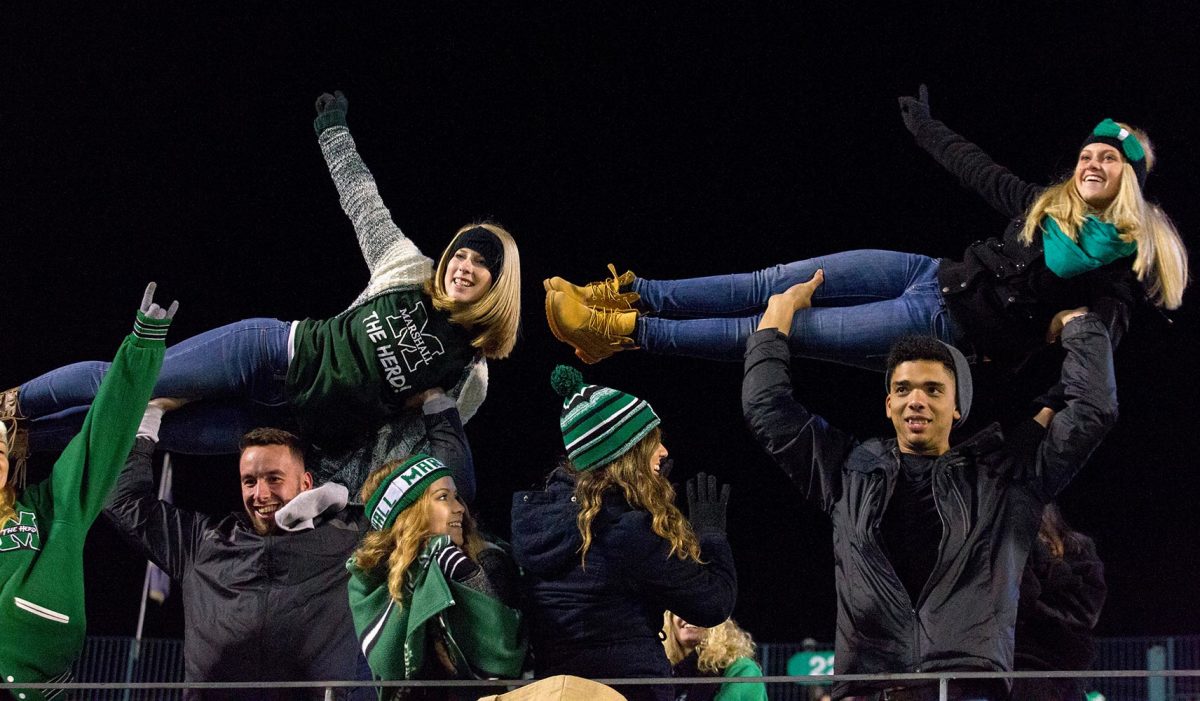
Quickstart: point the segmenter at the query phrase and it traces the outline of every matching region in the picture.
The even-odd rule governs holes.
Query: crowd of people
[[[345,311],[329,320],[243,320],[164,347],[177,305],[161,308],[148,287],[131,333],[112,362],[82,362],[52,371],[0,394],[0,676],[14,699],[52,698],[56,692],[15,687],[65,680],[85,634],[82,552],[85,534],[102,511],[133,547],[183,585],[187,682],[363,681],[362,690],[338,689],[339,698],[475,699],[492,692],[471,685],[369,688],[369,681],[507,679],[569,675],[597,679],[712,677],[711,684],[617,684],[614,691],[633,701],[766,699],[765,685],[735,678],[762,676],[752,637],[730,618],[738,601],[737,572],[726,530],[730,489],[713,475],[696,474],[677,496],[659,414],[630,390],[588,383],[579,369],[558,365],[549,380],[561,397],[563,456],[540,489],[513,494],[511,543],[480,530],[474,517],[475,467],[464,425],[487,398],[487,363],[512,353],[520,318],[521,259],[513,236],[496,222],[471,223],[454,232],[435,265],[395,224],[347,128],[348,100],[339,91],[317,98],[316,136],[370,272],[368,285]],[[1091,540],[1067,527],[1053,504],[1118,419],[1112,352],[1135,315],[1178,307],[1188,278],[1186,249],[1168,217],[1143,195],[1155,155],[1144,133],[1106,118],[1084,139],[1072,175],[1048,188],[1025,183],[931,116],[925,87],[900,101],[903,123],[934,158],[1012,220],[1003,238],[975,242],[958,261],[885,251],[851,251],[737,275],[667,281],[642,279],[629,272],[580,286],[555,276],[544,281],[548,326],[588,364],[627,349],[743,362],[742,407],[751,434],[809,501],[832,519],[837,596],[836,671],[841,674],[1085,669],[1092,659],[1089,635],[1105,599],[1103,569]],[[893,436],[860,439],[833,426],[801,404],[806,382],[791,371],[794,356],[881,370]],[[1055,343],[1064,351],[1058,384],[1041,392],[1029,417],[952,438],[974,403],[973,363],[1015,367]],[[203,515],[163,501],[154,490],[153,456],[156,451],[238,454],[243,512]],[[953,700],[1080,698],[1069,680],[953,681]],[[836,683],[834,699],[937,699],[936,684],[882,680]],[[188,699],[320,698],[319,690],[188,690]],[[47,480],[26,486],[22,470],[28,451],[62,451]]]

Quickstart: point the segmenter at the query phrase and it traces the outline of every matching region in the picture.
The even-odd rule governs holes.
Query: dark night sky
[[[549,3],[397,3],[388,11],[334,7],[302,12],[283,3],[240,3],[227,12],[39,3],[30,11],[0,10],[3,154],[0,244],[4,275],[0,384],[8,386],[67,362],[111,357],[148,279],[182,302],[174,340],[247,316],[326,317],[343,309],[365,284],[367,273],[310,129],[315,96],[339,88],[350,97],[349,124],[397,222],[428,254],[437,255],[457,226],[484,215],[508,225],[522,246],[524,337],[512,359],[492,364],[490,397],[468,430],[476,451],[481,494],[476,510],[499,531],[507,532],[509,494],[538,482],[561,448],[549,371],[573,356],[549,334],[542,311],[541,278],[598,279],[609,261],[649,278],[742,271],[838,250],[878,247],[957,257],[971,240],[1001,234],[1005,221],[918,150],[900,122],[895,98],[928,82],[934,113],[1026,179],[1046,183],[1071,166],[1083,135],[1105,115],[1143,126],[1155,139],[1161,162],[1148,187],[1196,249],[1200,145],[1195,133],[1200,15],[1182,6],[1096,2],[911,4],[821,3]],[[1200,563],[1196,460],[1183,457],[1195,423],[1197,297],[1192,289],[1171,330],[1132,334],[1118,355],[1122,421],[1061,501],[1076,527],[1095,536],[1107,565],[1111,597],[1099,630],[1106,635],[1200,633],[1200,610],[1192,601]],[[761,640],[831,639],[834,611],[830,532],[826,517],[802,501],[743,429],[739,404],[740,366],[626,353],[585,371],[587,378],[637,393],[659,410],[681,476],[705,468],[734,483],[729,527],[741,577],[738,619]],[[132,634],[143,564],[101,521],[88,541],[88,615],[94,634]],[[887,432],[878,375],[797,360],[802,398],[833,422],[864,435]],[[238,509],[234,459],[179,460],[179,502],[208,510]],[[976,392],[1004,398],[976,406],[973,427],[1039,393],[1041,385],[987,382]],[[178,597],[151,616],[148,635],[179,635]]]

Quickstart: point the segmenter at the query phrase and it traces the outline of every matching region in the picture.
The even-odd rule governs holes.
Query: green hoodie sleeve
[[[123,468],[134,441],[136,432],[158,376],[165,348],[165,333],[171,321],[150,319],[139,312],[134,330],[123,342],[101,384],[79,432],[70,442],[54,465],[50,479],[36,486],[37,497],[56,522],[70,522],[86,529],[95,521]]]

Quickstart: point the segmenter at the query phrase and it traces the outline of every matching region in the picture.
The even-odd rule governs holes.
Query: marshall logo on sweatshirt
[[[396,393],[412,388],[406,373],[411,373],[445,352],[442,342],[436,335],[424,333],[429,319],[423,301],[419,301],[409,310],[400,309],[397,316],[386,316],[386,330],[378,312],[373,312],[361,320],[366,328],[368,338],[375,344],[376,355],[386,380]]]
[[[16,522],[8,521],[4,528],[0,529],[0,552],[4,552],[16,550],[40,550],[40,534],[37,524],[36,515],[32,512],[20,511]]]

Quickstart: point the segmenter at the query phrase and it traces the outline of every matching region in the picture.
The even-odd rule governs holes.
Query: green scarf
[[[1071,278],[1135,253],[1137,249],[1137,243],[1121,240],[1119,232],[1114,225],[1089,214],[1079,232],[1078,242],[1074,241],[1063,232],[1054,218],[1046,215],[1042,221],[1044,252],[1047,267],[1061,278]]]
[[[431,539],[406,574],[405,605],[399,608],[392,599],[387,586],[386,560],[371,572],[359,570],[352,559],[346,564],[352,575],[348,587],[351,610],[360,643],[368,646],[366,657],[376,680],[414,679],[425,663],[427,633],[432,630],[442,637],[460,675],[470,679],[473,670],[501,678],[514,678],[520,673],[525,654],[525,642],[520,635],[520,614],[497,600],[446,578],[433,557],[451,540],[442,534]]]

